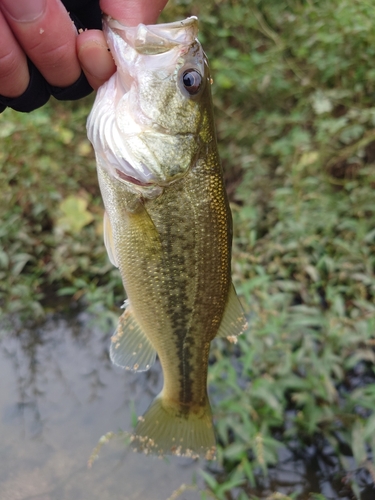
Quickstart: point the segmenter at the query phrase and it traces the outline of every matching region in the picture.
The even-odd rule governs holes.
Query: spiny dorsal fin
[[[156,357],[156,351],[134,317],[131,310],[131,306],[127,306],[124,312],[119,319],[118,325],[115,334],[111,337],[110,354],[111,361],[116,365],[132,371],[147,371],[155,361]]]
[[[107,213],[105,210],[104,214],[103,223],[103,230],[104,242],[110,262],[116,267],[119,267],[115,256],[115,252],[114,243],[111,224]]]
[[[244,312],[233,285],[232,283],[229,292],[228,299],[221,323],[216,337],[226,337],[230,342],[237,343],[237,336],[243,333],[246,329],[248,325]]]

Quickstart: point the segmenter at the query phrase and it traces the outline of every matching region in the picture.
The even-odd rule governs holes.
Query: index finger
[[[169,0],[100,0],[100,6],[103,12],[120,21],[129,26],[135,26],[140,23],[147,24],[154,24],[163,9]]]

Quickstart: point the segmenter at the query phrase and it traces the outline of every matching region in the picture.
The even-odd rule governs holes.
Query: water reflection
[[[87,462],[100,437],[110,431],[131,430],[131,410],[134,400],[137,414],[142,414],[161,389],[162,381],[158,363],[148,372],[133,374],[114,367],[108,357],[109,336],[93,325],[87,315],[81,314],[68,321],[54,317],[41,326],[31,329],[13,326],[11,333],[0,334],[0,500],[166,500],[183,483],[190,483],[200,464],[186,459],[172,459],[168,461],[136,454],[129,450],[120,439],[112,440],[101,449],[98,461],[88,470]],[[278,464],[270,468],[267,476],[256,476],[256,486],[246,493],[249,498],[276,498],[274,494],[296,494],[299,500],[309,500],[312,490],[331,500],[349,500],[353,497],[345,484],[346,479],[333,451],[325,440],[315,441],[308,447],[297,442],[281,449]],[[361,488],[361,500],[373,500],[375,496],[373,484],[365,471],[356,471],[353,461],[353,473],[357,474]],[[197,491],[184,491],[179,500],[197,500],[200,496]],[[222,471],[216,463],[210,466],[220,482]]]
[[[0,438],[0,497],[9,500],[101,500],[166,499],[183,483],[189,483],[199,464],[192,462],[165,461],[136,454],[125,447],[120,439],[113,440],[101,450],[99,459],[91,469],[87,469],[87,461],[100,436],[111,430],[131,430],[131,400],[137,401],[137,413],[142,413],[160,388],[161,380],[157,366],[149,372],[141,374],[126,373],[113,367],[107,356],[109,338],[89,324],[89,319],[83,314],[70,321],[51,319],[41,326],[31,330],[21,328],[13,330],[12,334],[0,335]],[[187,492],[180,498],[189,499],[196,498],[197,492]]]

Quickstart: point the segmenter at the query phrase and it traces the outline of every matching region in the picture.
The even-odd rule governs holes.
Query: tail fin
[[[216,441],[213,428],[211,408],[207,397],[207,403],[198,416],[193,413],[183,414],[179,414],[164,405],[162,396],[158,395],[142,417],[140,417],[131,440],[131,447],[133,447],[134,451],[143,452],[147,454],[187,456],[193,458],[204,458],[211,461],[215,458],[216,446]]]

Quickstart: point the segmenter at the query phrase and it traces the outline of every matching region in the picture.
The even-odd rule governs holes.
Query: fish
[[[194,458],[214,459],[216,452],[216,442],[211,408],[207,391],[207,379],[210,343],[216,337],[226,337],[233,343],[246,328],[247,322],[231,278],[232,217],[224,183],[217,145],[211,93],[211,78],[207,58],[197,37],[199,20],[194,16],[177,22],[129,27],[106,15],[103,21],[103,29],[117,68],[116,73],[99,89],[87,123],[88,136],[95,151],[99,184],[105,208],[103,228],[105,245],[110,261],[119,269],[127,297],[110,345],[110,358],[114,364],[135,372],[148,370],[158,355],[163,373],[163,388],[143,416],[139,417],[131,439],[133,450],[148,454],[188,456]]]

